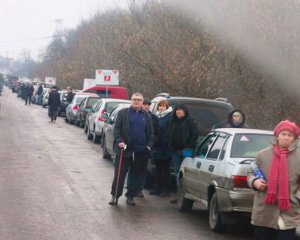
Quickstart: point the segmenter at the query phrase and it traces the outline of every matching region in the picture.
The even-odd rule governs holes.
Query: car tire
[[[88,127],[86,123],[85,122],[84,129],[84,133],[88,134],[87,133],[88,131]]]
[[[218,207],[218,203],[217,196],[216,192],[214,192],[209,202],[209,207],[208,205],[209,211],[209,221],[210,229],[214,231],[215,232],[222,232],[224,229],[224,224],[222,223],[221,214]]]
[[[87,130],[87,138],[88,140],[92,140],[92,135],[89,128]]]
[[[96,144],[100,142],[99,139],[100,141],[100,137],[97,135],[96,135],[95,131],[93,135],[92,133],[92,141]]]
[[[71,116],[69,114],[68,123],[72,125],[74,122],[73,121],[75,120],[71,120]]]
[[[179,181],[178,191],[177,196],[177,206],[179,210],[179,211],[183,212],[187,212],[191,211],[191,210],[193,206],[194,201],[186,198],[184,197],[186,193],[186,188],[184,183],[184,179],[182,176]]]
[[[84,123],[81,118],[79,122],[79,127],[82,128],[84,128]]]
[[[103,141],[102,145],[103,145],[102,151],[102,155],[104,159],[110,159],[111,157],[112,156],[108,153],[105,140],[105,136],[102,140]]]

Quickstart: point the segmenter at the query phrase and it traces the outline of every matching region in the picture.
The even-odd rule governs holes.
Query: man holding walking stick
[[[139,180],[144,173],[144,169],[146,168],[154,138],[153,127],[151,116],[147,112],[142,109],[143,97],[141,93],[134,93],[131,98],[131,107],[120,110],[117,116],[114,129],[114,136],[116,144],[116,159],[114,177],[111,192],[112,197],[109,203],[111,205],[117,205],[119,197],[123,194],[124,182],[129,168],[131,168],[131,183],[127,187],[127,191],[126,196],[128,205],[135,205],[134,197],[136,197],[140,186]]]

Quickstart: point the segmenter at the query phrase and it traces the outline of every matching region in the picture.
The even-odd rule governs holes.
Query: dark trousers
[[[27,96],[29,95],[25,96],[25,105],[27,105],[27,102],[30,106],[32,99],[31,101],[31,96]]]
[[[126,196],[132,196],[132,197],[136,196],[139,190],[140,185],[140,181],[139,181],[144,172],[147,165],[148,158],[150,157],[150,151],[146,148],[140,152],[136,152],[132,155],[130,157],[126,156],[123,157],[121,168],[119,179],[118,191],[117,192],[117,197],[121,196],[123,192],[124,184],[127,173],[129,168],[131,169],[130,172],[130,184],[127,184],[127,191]],[[116,158],[115,169],[114,174],[114,178],[111,191],[111,195],[115,196],[117,182],[119,165],[120,163],[120,156],[117,155]]]
[[[168,159],[164,159],[156,160],[155,163],[156,168],[155,171],[155,190],[158,192],[163,192],[161,191],[167,192],[169,191],[170,179],[170,168],[171,158],[166,158]]]
[[[272,228],[258,226],[254,226],[255,234],[255,240],[293,240],[295,237],[295,233],[296,229],[281,230],[277,230]]]

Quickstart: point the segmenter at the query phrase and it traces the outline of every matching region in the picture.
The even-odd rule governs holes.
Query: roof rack
[[[168,93],[160,93],[155,96],[156,97],[161,97],[170,98],[170,94]]]
[[[216,100],[214,101],[220,101],[228,103],[229,102],[227,98],[219,97],[214,99]]]

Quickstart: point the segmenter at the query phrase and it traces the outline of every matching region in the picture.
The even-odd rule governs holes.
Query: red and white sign
[[[95,79],[95,84],[98,85],[114,85],[118,86],[119,84],[119,70],[104,70],[98,69],[96,70]]]
[[[45,77],[45,84],[47,84],[55,86],[56,84],[56,78],[52,77]]]

